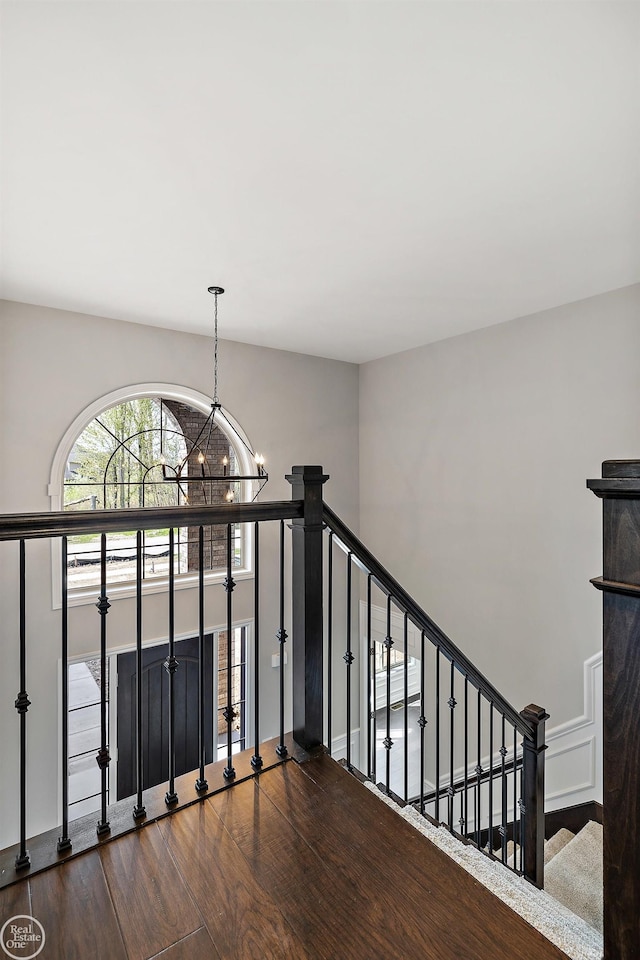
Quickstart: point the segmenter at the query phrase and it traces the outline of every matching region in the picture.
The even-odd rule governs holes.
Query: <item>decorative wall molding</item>
[[[602,746],[602,715],[603,709],[602,686],[602,650],[585,661],[583,668],[584,694],[583,715],[548,730],[546,738],[548,747],[546,755],[546,804],[550,810],[582,803],[592,800],[602,803],[603,787]]]
[[[346,758],[346,752],[347,740],[346,733],[337,737],[333,737],[331,743],[331,755],[334,759],[339,760]],[[360,728],[351,731],[350,743],[351,747],[351,757],[353,765],[360,769]]]
[[[546,775],[546,803],[549,810],[580,804],[592,800],[602,803],[603,784],[602,765],[602,650],[585,661],[583,665],[583,711],[581,715],[547,730]],[[387,618],[385,606],[371,605],[371,640],[382,642],[387,632]],[[395,648],[402,650],[404,646],[404,616],[392,607],[391,630]],[[409,656],[420,658],[420,631],[409,621],[407,633]],[[361,635],[366,643],[367,604],[361,601],[360,608]],[[412,694],[419,683],[419,674],[412,677]],[[463,769],[455,770],[455,778],[463,776]],[[497,753],[493,765],[500,762]]]

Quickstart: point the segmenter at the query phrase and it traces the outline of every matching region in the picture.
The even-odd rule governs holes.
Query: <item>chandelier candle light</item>
[[[206,486],[216,484],[225,484],[227,488],[223,499],[231,504],[235,498],[233,485],[243,481],[253,481],[258,485],[251,500],[255,500],[268,480],[264,456],[255,453],[225,415],[218,397],[218,297],[224,293],[224,288],[217,286],[210,286],[207,291],[214,296],[214,379],[211,411],[194,441],[187,441],[188,447],[186,456],[174,466],[168,465],[163,455],[160,460],[164,480],[176,482],[183,491],[187,504],[190,498],[182,484],[196,483],[200,484],[206,501]],[[232,437],[240,442],[256,466],[256,473],[235,474],[231,472],[229,456],[224,455],[220,465],[211,463],[207,455],[214,423],[220,424],[220,430],[227,438]],[[189,459],[197,449],[197,462],[201,470],[189,474],[188,468]]]

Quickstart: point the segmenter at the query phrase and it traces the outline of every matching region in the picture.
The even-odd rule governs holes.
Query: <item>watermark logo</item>
[[[45,933],[43,925],[36,919],[29,915],[16,915],[5,922],[0,931],[0,946],[6,955],[14,960],[30,960],[40,954],[45,944]]]

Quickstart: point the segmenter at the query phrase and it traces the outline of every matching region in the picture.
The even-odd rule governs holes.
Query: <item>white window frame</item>
[[[64,477],[66,466],[74,444],[88,424],[106,410],[121,403],[145,397],[162,397],[189,405],[207,415],[211,412],[211,398],[199,391],[173,384],[153,382],[122,387],[93,401],[70,424],[59,444],[53,459],[48,487],[51,511],[63,510]],[[248,453],[252,446],[242,427],[223,406],[222,411],[229,425],[221,418],[217,425],[225,433],[235,450],[241,475],[247,476],[255,473],[255,464]],[[253,578],[252,524],[240,524],[243,566],[233,570],[234,579],[240,580]],[[62,588],[61,555],[58,538],[51,538],[52,572],[52,609],[60,609]],[[68,602],[69,607],[93,603],[96,599],[96,585],[88,587],[69,587]],[[109,601],[132,597],[136,594],[135,580],[109,584]],[[161,593],[168,589],[168,577],[150,577],[143,580],[143,594]],[[188,573],[175,577],[175,590],[191,589],[198,586],[198,573]],[[205,572],[205,584],[222,583],[226,576],[226,570]],[[257,481],[243,481],[247,488],[243,498],[250,500],[257,490],[253,488]]]

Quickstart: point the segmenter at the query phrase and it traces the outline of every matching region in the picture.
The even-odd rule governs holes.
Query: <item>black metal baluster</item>
[[[107,715],[106,699],[107,689],[106,619],[110,605],[107,595],[106,582],[106,548],[107,538],[104,532],[101,536],[100,576],[100,596],[96,605],[100,615],[100,659],[101,663],[100,708],[101,744],[96,760],[101,773],[101,817],[96,828],[98,837],[110,832],[110,824],[107,817],[108,768],[110,761],[108,742]]]
[[[15,867],[17,871],[30,865],[30,854],[26,847],[26,780],[27,768],[26,745],[26,714],[31,703],[26,692],[26,566],[25,541],[21,539],[19,545],[19,634],[20,656],[20,689],[15,702],[15,707],[18,712],[20,725],[20,848],[15,860]]]
[[[367,660],[367,776],[372,779],[375,762],[375,737],[372,733],[372,725],[375,725],[375,706],[374,702],[372,662],[374,653],[372,637],[371,598],[372,578],[369,572],[367,579],[367,636],[366,640]],[[373,757],[372,754],[372,744],[373,746]]]
[[[142,799],[143,787],[143,752],[142,683],[142,586],[143,544],[142,531],[138,531],[136,541],[137,546],[136,555],[136,771],[137,797],[132,816],[137,820],[146,817],[146,812]]]
[[[450,697],[448,701],[448,705],[450,709],[450,752],[449,758],[450,772],[450,779],[448,791],[449,823],[449,830],[453,833],[454,805],[455,790],[454,785],[454,736],[455,728],[454,721],[457,702],[454,695],[455,691],[455,671],[453,659],[450,666]]]
[[[461,802],[461,812],[460,831],[462,836],[466,836],[468,820],[468,770],[469,766],[468,745],[469,734],[468,729],[468,676],[465,674],[464,687],[464,788],[464,798]]]
[[[232,525],[227,523],[227,573],[224,583],[227,599],[227,656],[226,660],[227,672],[227,703],[223,715],[227,725],[227,764],[222,774],[227,781],[235,778],[235,770],[232,763],[232,736],[235,713],[233,703],[232,665],[233,661],[233,623],[232,594],[235,584],[232,575]]]
[[[428,722],[425,715],[425,634],[422,630],[421,635],[420,684],[420,716],[418,722],[420,729],[420,809],[421,815],[425,813],[424,785],[425,781],[425,729]]]
[[[279,701],[280,739],[276,751],[277,755],[283,757],[287,756],[288,752],[284,740],[285,687],[284,677],[285,657],[285,644],[287,637],[284,625],[285,591],[284,585],[285,567],[285,530],[284,521],[280,520],[280,579],[279,586],[280,620],[279,628],[277,635],[280,645],[280,678]]]
[[[408,616],[405,611],[404,618],[404,628],[403,632],[404,652],[404,751],[404,800],[407,801],[409,797],[408,786],[408,685]]]
[[[384,642],[387,651],[386,678],[386,736],[383,742],[383,745],[386,751],[386,793],[390,794],[390,752],[393,745],[390,734],[391,714],[390,708],[391,704],[391,650],[394,642],[391,635],[391,595],[387,595],[387,633]]]
[[[489,702],[489,762],[490,766],[489,777],[489,831],[488,835],[489,839],[488,844],[490,852],[493,852],[493,780],[494,728],[494,708],[493,701]]]
[[[513,762],[513,841],[514,845],[513,868],[517,870],[517,852],[519,844],[519,839],[517,815],[517,730],[515,726],[513,729],[514,735]]]
[[[500,832],[502,841],[502,861],[506,864],[507,858],[507,816],[508,788],[506,770],[506,758],[507,750],[505,742],[506,724],[505,716],[502,714],[501,741],[501,747],[500,751],[501,757],[501,775],[502,797],[502,816]]]
[[[343,658],[346,666],[346,762],[348,771],[352,771],[351,754],[351,670],[354,658],[352,651],[351,625],[352,615],[352,555],[350,551],[347,558],[346,606],[346,651]]]
[[[254,739],[255,743],[254,754],[251,760],[252,767],[256,770],[260,770],[264,764],[260,751],[259,717],[260,709],[259,686],[259,661],[260,657],[259,640],[259,624],[260,620],[259,605],[259,592],[260,588],[259,575],[259,524],[257,520],[254,525],[254,634],[255,638],[254,651],[255,668],[254,673],[255,692],[254,699],[255,735]]]
[[[68,767],[69,754],[68,745],[68,712],[69,708],[68,667],[68,541],[65,535],[61,540],[61,573],[62,577],[61,592],[61,648],[62,672],[61,676],[62,688],[61,706],[62,712],[62,744],[61,767],[62,789],[62,830],[57,842],[57,849],[60,853],[70,850],[72,846],[69,836],[68,823],[69,796]]]
[[[476,844],[479,849],[481,845],[481,778],[483,771],[481,764],[482,755],[481,750],[481,693],[478,688],[477,703],[477,764],[475,770],[477,779],[476,786],[476,813],[475,817],[476,821],[475,825],[476,831]]]
[[[435,807],[434,816],[436,821],[440,822],[439,812],[440,806],[440,654],[440,647],[436,646],[436,653],[435,690],[436,727],[435,738],[436,738],[435,753]]]
[[[518,805],[520,817],[519,831],[520,831],[520,870],[523,874],[526,854],[526,835],[525,822],[526,812],[524,804],[524,762],[520,772],[520,796],[518,801]]]
[[[199,624],[198,647],[198,740],[199,774],[195,784],[196,791],[202,792],[208,789],[208,783],[205,777],[205,686],[204,663],[204,533],[204,527],[199,525],[198,544],[199,568],[198,591]]]
[[[333,637],[333,532],[329,530],[328,541],[328,597],[327,620],[327,745],[330,757],[332,755],[332,659]]]
[[[174,556],[175,544],[175,532],[172,526],[169,531],[169,653],[164,665],[169,677],[169,725],[168,748],[169,780],[168,789],[165,795],[165,803],[170,806],[178,802],[178,797],[175,787],[176,755],[175,744],[175,673],[178,667],[178,661],[175,656],[175,560]]]

